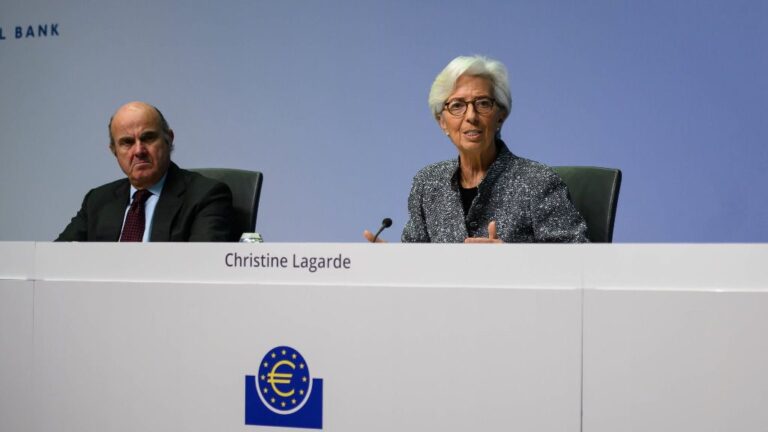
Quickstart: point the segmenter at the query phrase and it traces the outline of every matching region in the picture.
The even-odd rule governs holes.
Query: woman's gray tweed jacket
[[[463,242],[466,237],[488,237],[488,222],[496,221],[498,238],[505,242],[587,242],[585,222],[568,198],[567,188],[560,178],[548,166],[513,155],[500,139],[497,143],[497,156],[478,188],[478,192],[465,218],[459,190],[459,159],[434,163],[420,170],[414,178],[408,202],[409,219],[402,233],[402,242],[425,242],[448,243]]]

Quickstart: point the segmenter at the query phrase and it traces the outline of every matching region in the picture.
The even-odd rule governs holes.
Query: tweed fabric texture
[[[403,231],[401,241],[409,242],[458,243],[469,237],[488,237],[488,223],[496,221],[498,238],[505,242],[555,242],[568,243],[587,242],[585,221],[570,201],[566,185],[548,166],[513,155],[500,139],[497,143],[497,156],[478,187],[478,192],[465,217],[459,190],[459,159],[455,159],[432,164],[420,170],[414,177],[408,203],[409,219]]]

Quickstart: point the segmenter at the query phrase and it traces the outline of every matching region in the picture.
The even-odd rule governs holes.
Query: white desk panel
[[[261,357],[277,345],[292,345],[306,358],[313,376],[324,379],[324,430],[347,431],[439,430],[443,431],[496,430],[580,431],[581,294],[579,290],[387,287],[329,285],[324,287],[258,284],[205,284],[47,281],[37,283],[35,326],[35,392],[35,430],[201,430],[262,430],[243,425],[244,376],[256,374]]]
[[[32,349],[33,327],[33,281],[0,280],[0,431],[31,431],[31,413],[33,404],[32,383],[32,367],[33,353]]]
[[[768,338],[768,292],[755,292],[625,291],[586,291],[584,299],[584,432],[645,431],[764,431],[768,422]]]
[[[619,245],[597,250],[585,273],[584,310],[584,341],[583,428],[584,432],[643,431],[764,431],[768,421],[768,336],[768,247],[761,245]]]
[[[322,244],[318,243],[246,244],[185,244],[43,243],[37,243],[37,277],[44,280],[157,281],[172,282],[277,283],[326,284],[364,284],[438,286],[480,286],[558,288],[577,287],[581,281],[583,256],[589,246],[583,245],[475,245],[387,244]],[[317,257],[334,257],[348,260],[347,268],[318,269],[313,272],[302,266]],[[244,266],[234,266],[236,255]],[[257,260],[270,266],[252,266]],[[553,272],[553,262],[558,264]]]
[[[313,375],[325,379],[324,418],[325,430],[573,430],[592,431],[697,430],[759,430],[768,420],[762,409],[768,405],[768,337],[768,245],[503,245],[499,246],[326,244],[65,244],[0,242],[0,255],[4,258],[0,328],[3,353],[0,376],[3,381],[0,430],[25,430],[32,411],[34,430],[256,430],[243,422],[243,383],[268,349],[281,344],[296,347],[312,365]],[[303,258],[324,256],[348,258],[347,268],[322,268],[313,272],[301,265]],[[276,266],[228,266],[235,253],[246,264],[263,256],[284,263]],[[34,297],[22,288],[35,282]],[[33,395],[24,377],[33,374]]]
[[[6,280],[10,279],[17,280],[31,280],[34,276],[34,267],[35,247],[36,243],[32,242],[0,242],[0,280]]]
[[[716,291],[720,290],[735,291],[745,290],[751,291],[768,289],[768,244],[606,244],[598,245],[589,245],[588,257],[584,258],[584,288],[607,289],[671,290]]]

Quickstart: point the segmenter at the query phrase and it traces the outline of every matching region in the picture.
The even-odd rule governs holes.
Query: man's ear
[[[173,143],[175,135],[174,136],[174,131],[171,129],[169,129],[167,135],[167,143],[169,147],[170,150],[173,150]]]

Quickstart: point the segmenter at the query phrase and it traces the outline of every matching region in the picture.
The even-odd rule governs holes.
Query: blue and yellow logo
[[[250,425],[313,428],[322,429],[322,379],[311,379],[308,365],[303,356],[296,350],[287,346],[278,346],[266,353],[259,366],[258,376],[246,376],[245,391],[246,404],[245,409],[245,424]]]

